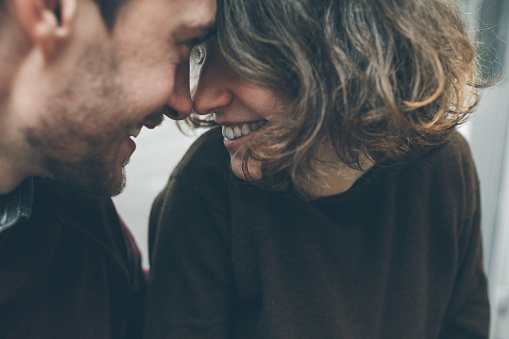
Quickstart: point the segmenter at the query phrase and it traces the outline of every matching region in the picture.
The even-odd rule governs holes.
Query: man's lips
[[[143,121],[142,124],[143,125],[148,128],[151,129],[155,128],[156,127],[161,124],[164,118],[164,115],[161,113],[155,113],[150,116]]]
[[[132,137],[136,138],[140,133],[143,126],[144,125],[138,125],[138,126],[130,130],[132,131],[129,132],[129,136]]]
[[[164,117],[163,115],[158,113],[150,116],[141,123],[134,127],[129,131],[129,136],[131,136],[135,138],[140,134],[142,128],[145,127],[149,129],[152,129],[158,126],[162,123]]]

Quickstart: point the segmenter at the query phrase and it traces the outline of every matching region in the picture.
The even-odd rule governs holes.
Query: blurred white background
[[[155,197],[164,188],[172,170],[198,135],[204,131],[190,132],[185,135],[178,129],[175,121],[165,118],[162,125],[152,130],[143,128],[140,134],[135,140],[137,147],[126,168],[127,180],[127,188],[118,196],[113,199],[120,214],[133,234],[143,255],[143,265],[148,268],[148,221],[151,205]]]
[[[504,78],[502,82],[484,93],[482,103],[475,115],[461,130],[468,138],[475,158],[481,183],[482,196],[485,266],[489,282],[490,297],[492,306],[492,324],[491,339],[509,339],[509,137],[509,81]],[[165,185],[171,171],[197,136],[185,136],[177,128],[175,122],[168,119],[161,126],[151,131],[144,129],[136,140],[137,148],[127,168],[128,188],[120,195],[114,199],[119,212],[135,236],[144,258],[144,266],[148,268],[148,253],[147,244],[148,218],[152,201]],[[482,43],[480,47],[486,74],[503,74],[509,66],[509,53],[507,45],[509,38],[509,0],[459,0],[467,16],[472,32]]]

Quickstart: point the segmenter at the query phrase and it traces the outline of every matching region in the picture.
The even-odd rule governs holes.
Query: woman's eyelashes
[[[196,65],[202,65],[205,59],[205,55],[206,55],[204,46],[202,45],[196,45],[192,50],[191,55]]]

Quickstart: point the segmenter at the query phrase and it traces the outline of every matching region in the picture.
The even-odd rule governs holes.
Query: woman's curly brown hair
[[[222,57],[233,72],[251,82],[274,89],[286,98],[288,119],[284,126],[272,127],[251,142],[245,157],[261,160],[265,182],[275,188],[287,184],[278,173],[284,172],[297,189],[303,191],[304,183],[320,182],[320,170],[332,165],[315,158],[319,145],[327,142],[334,148],[339,163],[361,170],[366,159],[378,165],[394,165],[408,160],[412,155],[420,154],[428,148],[445,143],[451,133],[477,106],[479,98],[476,88],[482,86],[476,77],[476,49],[468,35],[461,12],[455,2],[444,0],[218,0],[217,40]]]

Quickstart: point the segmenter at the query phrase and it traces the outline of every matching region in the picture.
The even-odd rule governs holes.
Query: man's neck
[[[24,142],[22,137],[18,135],[19,131],[16,125],[11,122],[12,117],[9,114],[8,104],[0,100],[0,125],[5,128],[0,133],[0,195],[7,194],[19,186],[22,181],[29,177],[37,174],[34,165],[34,160],[36,156]]]

